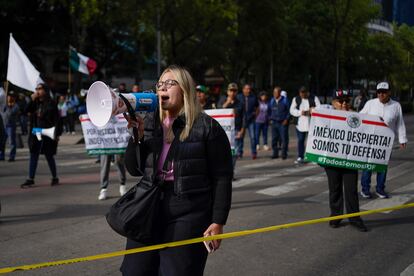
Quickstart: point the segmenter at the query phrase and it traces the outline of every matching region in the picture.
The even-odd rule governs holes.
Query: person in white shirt
[[[397,102],[391,99],[391,94],[389,82],[382,82],[377,85],[377,98],[368,101],[360,112],[362,113],[380,116],[384,120],[385,124],[394,131],[396,138],[398,137],[401,149],[405,148],[407,143],[406,130],[403,118],[401,105]],[[371,176],[373,172],[369,171],[363,171],[361,179],[362,190],[361,191],[361,196],[365,198],[372,198],[370,191]],[[379,198],[388,198],[388,195],[385,191],[386,172],[377,172],[377,178],[376,193]]]
[[[296,128],[298,142],[298,157],[294,164],[299,164],[304,163],[305,143],[306,137],[309,130],[310,121],[310,117],[312,112],[316,107],[320,106],[320,100],[315,96],[310,96],[309,91],[304,87],[299,88],[299,95],[293,98],[292,103],[290,107],[290,114],[293,116],[298,118]]]

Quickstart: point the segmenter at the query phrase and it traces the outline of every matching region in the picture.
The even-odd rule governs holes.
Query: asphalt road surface
[[[18,150],[17,161],[13,163],[0,162],[0,199],[2,208],[0,216],[0,267],[37,263],[98,254],[124,249],[125,240],[109,228],[103,216],[120,195],[115,167],[112,167],[108,201],[98,201],[99,185],[99,165],[94,163],[95,158],[86,156],[83,145],[75,145],[74,138],[62,137],[62,145],[58,148],[57,163],[61,185],[50,187],[50,175],[44,157],[40,158],[35,188],[20,189],[19,185],[23,183],[28,173],[28,148]],[[363,218],[371,231],[364,233],[359,232],[344,222],[342,227],[333,230],[325,223],[232,239],[223,241],[221,249],[210,255],[204,275],[388,275],[414,275],[414,208],[390,212],[371,215]],[[293,164],[296,152],[294,130],[292,125],[289,156],[287,160],[270,160],[270,152],[259,151],[258,160],[251,160],[248,151],[243,159],[238,161],[236,173],[237,180],[233,184],[233,201],[229,219],[225,231],[236,231],[324,217],[330,214],[327,199],[327,180],[324,171],[318,166],[311,164],[297,166]],[[407,150],[394,150],[389,167],[387,189],[393,197],[386,199],[360,200],[361,210],[367,210],[414,202],[414,116],[405,116],[409,142]],[[122,257],[15,273],[12,275],[120,275],[119,268]],[[136,183],[136,179],[128,177],[128,187]]]

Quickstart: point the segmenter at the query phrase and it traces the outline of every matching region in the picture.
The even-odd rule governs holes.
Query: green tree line
[[[373,81],[390,80],[403,97],[413,88],[414,72],[414,28],[404,25],[394,25],[394,35],[383,33],[370,34],[367,25],[370,21],[381,17],[381,8],[371,0],[262,0],[258,1],[248,0],[82,0],[0,0],[0,46],[1,77],[5,80],[7,61],[8,33],[13,32],[28,54],[39,46],[59,48],[65,56],[68,45],[73,45],[78,51],[95,59],[99,66],[96,78],[109,79],[113,76],[131,75],[143,78],[156,67],[156,41],[157,29],[161,32],[162,66],[174,63],[184,65],[192,71],[198,82],[202,83],[207,70],[213,71],[226,82],[252,83],[258,89],[268,89],[274,85],[281,85],[289,91],[296,91],[299,86],[305,85],[318,95],[328,95],[336,86],[353,88],[359,80]],[[41,61],[33,61],[36,65],[41,67]]]

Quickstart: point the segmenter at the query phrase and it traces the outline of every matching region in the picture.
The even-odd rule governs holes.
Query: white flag
[[[25,89],[34,92],[37,85],[38,84],[43,82],[40,77],[40,73],[36,69],[31,63],[30,61],[16,42],[12,36],[12,34],[10,34],[9,54],[8,59],[8,63],[7,80],[17,86]]]

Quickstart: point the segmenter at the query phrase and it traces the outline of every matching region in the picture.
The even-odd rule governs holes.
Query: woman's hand
[[[128,122],[127,127],[129,131],[132,128],[137,128],[138,130],[138,139],[141,139],[144,135],[144,122],[142,118],[138,115],[136,115],[136,119],[137,121],[131,119],[130,116],[125,113],[123,115]]]
[[[212,223],[207,229],[204,233],[204,236],[209,236],[221,234],[223,233],[223,225]],[[210,241],[212,242],[214,249],[215,250],[216,250],[220,247],[221,241],[222,240],[214,240]]]

